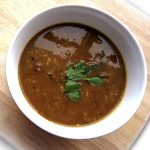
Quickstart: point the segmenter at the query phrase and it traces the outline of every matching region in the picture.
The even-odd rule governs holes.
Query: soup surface
[[[84,25],[69,23],[64,24],[60,24],[46,28],[34,36],[25,47],[21,56],[19,66],[19,75],[21,87],[24,94],[29,102],[38,113],[49,120],[58,123],[66,125],[85,125],[99,120],[108,114],[118,105],[122,98],[125,89],[126,79],[126,74],[124,62],[116,46],[102,33],[90,27]]]

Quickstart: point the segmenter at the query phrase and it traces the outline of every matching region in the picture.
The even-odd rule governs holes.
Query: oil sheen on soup
[[[20,84],[23,92],[28,101],[37,112],[50,121],[66,125],[86,125],[97,121],[103,118],[115,109],[121,100],[125,89],[126,79],[126,72],[123,60],[116,46],[112,43],[110,39],[100,32],[90,27],[84,25],[72,23],[67,23],[63,24],[60,24],[49,27],[36,34],[28,43],[24,49],[19,64],[19,74]]]

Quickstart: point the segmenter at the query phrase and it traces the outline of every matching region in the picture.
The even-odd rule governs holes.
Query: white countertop
[[[149,143],[150,135],[150,120],[149,120],[142,132],[137,139],[133,145],[131,149],[132,150],[144,150],[142,149],[146,150],[150,149],[150,141]],[[150,16],[150,1],[148,0],[125,0],[127,1],[145,13],[145,14]],[[13,146],[2,138],[0,136],[0,150],[16,150],[14,146]]]
[[[132,4],[132,5],[136,7],[145,13],[145,14],[150,16],[150,1],[148,0],[125,0],[127,1]]]

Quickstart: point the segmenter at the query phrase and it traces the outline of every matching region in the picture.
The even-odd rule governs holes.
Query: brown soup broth
[[[19,63],[19,74],[20,84],[23,92],[29,102],[38,113],[49,120],[54,122],[59,123],[66,125],[85,125],[99,120],[114,110],[121,100],[125,89],[126,81],[126,72],[124,62],[116,46],[112,43],[110,39],[100,32],[90,27],[84,25],[72,23],[63,23],[65,24],[60,24],[49,27],[43,30],[34,36],[28,43],[24,49]],[[93,86],[89,85],[86,81],[80,81],[81,85],[81,96],[77,102],[72,102],[64,93],[64,81],[66,77],[66,69],[69,64],[77,63],[78,62],[84,62],[87,64],[98,64],[100,65],[99,69],[92,73],[92,75],[106,75],[107,77],[101,85],[97,86]]]

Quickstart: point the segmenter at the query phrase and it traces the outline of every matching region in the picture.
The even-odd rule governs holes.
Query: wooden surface
[[[11,143],[19,150],[126,150],[130,148],[133,143],[148,119],[150,115],[150,103],[149,99],[150,95],[150,18],[146,16],[122,0],[71,0],[22,0],[24,1],[16,0],[1,0],[0,3],[0,135]],[[143,101],[135,115],[122,127],[114,132],[108,135],[101,137],[93,139],[87,140],[74,140],[64,139],[47,133],[36,126],[27,119],[20,111],[12,99],[7,85],[5,71],[6,54],[12,38],[20,26],[25,22],[32,16],[41,11],[62,4],[69,4],[72,3],[77,4],[88,5],[94,7],[99,8],[106,11],[115,16],[128,26],[131,30],[136,36],[140,43],[143,49],[146,58],[148,70],[148,82],[146,92]]]

